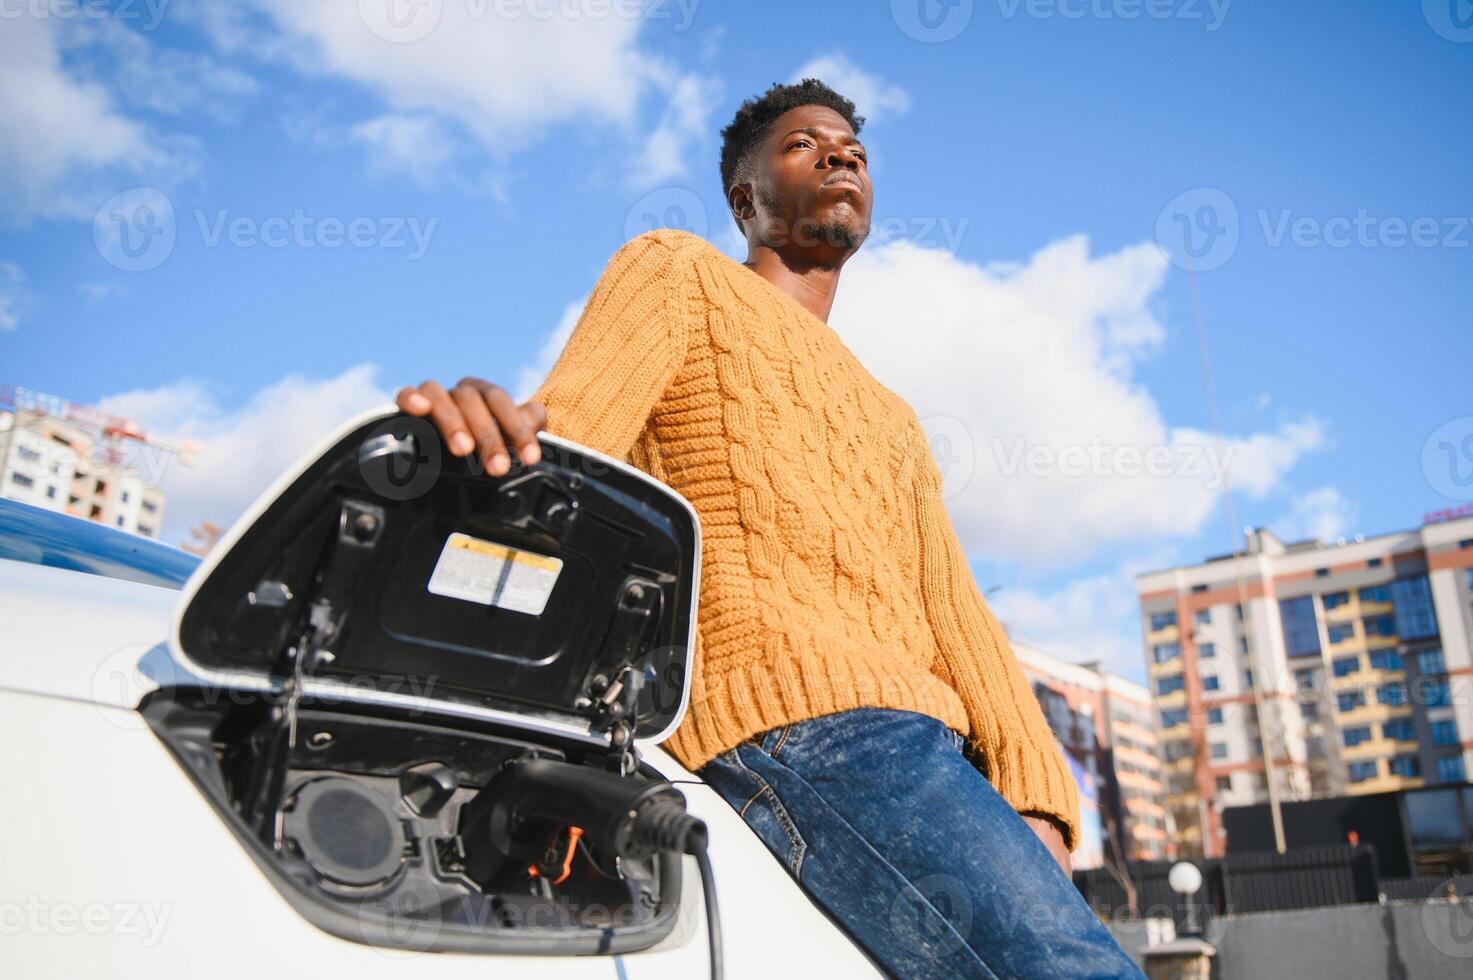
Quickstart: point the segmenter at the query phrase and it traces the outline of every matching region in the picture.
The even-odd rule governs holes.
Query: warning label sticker
[[[563,566],[560,559],[520,550],[455,532],[447,539],[426,589],[435,594],[534,615],[542,613]]]

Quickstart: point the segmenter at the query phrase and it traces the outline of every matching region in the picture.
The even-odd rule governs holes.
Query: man
[[[723,133],[721,173],[730,209],[748,242],[748,260],[737,264],[694,235],[664,230],[635,238],[612,257],[556,365],[532,400],[518,407],[502,388],[469,378],[447,391],[433,382],[399,392],[404,411],[432,418],[456,455],[479,450],[493,475],[540,459],[535,435],[542,428],[634,464],[684,494],[701,517],[704,548],[698,635],[689,712],[666,746],[735,807],[798,881],[888,973],[905,977],[1029,977],[1140,976],[1071,885],[1067,872],[1078,821],[1077,790],[998,623],[979,595],[942,503],[940,475],[913,410],[866,371],[827,324],[843,265],[867,236],[873,190],[853,104],[813,79],[747,101]]]

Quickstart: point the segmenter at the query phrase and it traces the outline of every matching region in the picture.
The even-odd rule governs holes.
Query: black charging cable
[[[687,812],[683,795],[670,784],[554,760],[533,758],[510,763],[461,812],[461,833],[468,865],[475,866],[497,854],[513,858],[545,847],[548,832],[567,826],[582,827],[585,838],[603,853],[618,857],[641,858],[660,852],[693,855],[700,874],[706,913],[712,980],[723,978],[722,939],[713,873],[707,850],[709,835],[705,823]]]
[[[710,961],[711,980],[721,980],[723,973],[722,939],[714,876],[707,849],[708,832],[704,822],[686,812],[684,804],[662,799],[647,806],[635,816],[634,837],[646,846],[659,850],[688,854],[694,857],[700,874],[706,915]]]

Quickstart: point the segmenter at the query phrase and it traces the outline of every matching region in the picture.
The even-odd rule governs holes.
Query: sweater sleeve
[[[970,724],[969,743],[997,791],[1020,813],[1050,815],[1065,827],[1065,843],[1071,850],[1077,845],[1079,822],[1078,790],[1002,627],[979,592],[942,500],[941,476],[924,437],[916,426],[920,444],[914,492],[920,535],[920,563],[926,615],[938,650],[931,671],[944,679],[962,699]]]
[[[658,232],[633,238],[612,257],[594,289],[570,337],[549,374],[531,398],[548,407],[547,431],[624,461],[649,420],[651,411],[686,359],[690,291],[695,277],[690,259]]]

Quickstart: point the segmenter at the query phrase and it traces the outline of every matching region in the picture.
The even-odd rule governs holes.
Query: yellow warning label
[[[514,548],[456,532],[448,537],[427,586],[429,592],[440,595],[535,615],[542,614],[564,563],[560,559]]]

